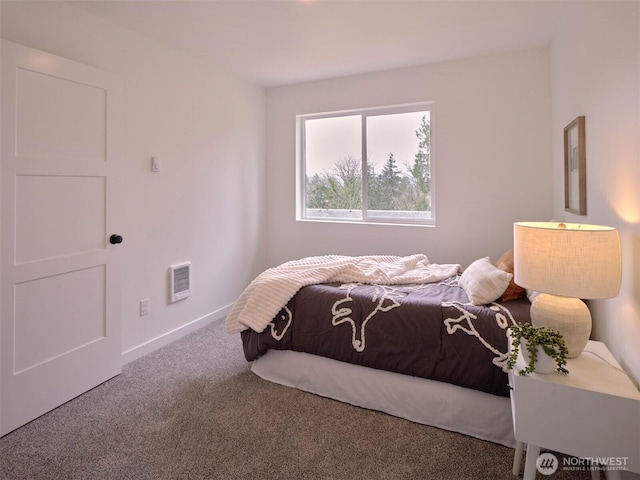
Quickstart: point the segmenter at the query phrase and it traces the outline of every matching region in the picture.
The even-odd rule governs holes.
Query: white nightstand
[[[604,344],[600,342],[589,341],[583,353],[578,357],[567,361],[568,375],[558,373],[546,374],[533,373],[522,377],[516,372],[524,368],[525,364],[520,353],[516,370],[509,371],[509,378],[515,438],[518,442],[514,464],[514,476],[519,474],[523,444],[528,444],[524,475],[525,480],[535,479],[536,473],[536,461],[542,448],[582,458],[593,459],[604,467],[608,463],[613,465],[607,471],[607,478],[620,478],[621,466],[632,472],[640,473],[640,393],[619,366]],[[599,479],[599,472],[595,471],[593,477]],[[560,464],[558,468],[568,467]]]

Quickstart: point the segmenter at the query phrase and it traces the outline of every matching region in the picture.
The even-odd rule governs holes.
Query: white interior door
[[[2,135],[0,181],[1,241],[0,274],[0,436],[5,434],[121,372],[118,250],[122,247],[108,240],[115,231],[114,178],[120,139],[120,89],[116,78],[98,69],[2,40],[1,57],[1,119]]]

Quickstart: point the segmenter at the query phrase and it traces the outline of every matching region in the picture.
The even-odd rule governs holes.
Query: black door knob
[[[115,234],[111,235],[109,240],[111,244],[118,244],[122,243],[123,239],[123,237],[119,235]]]

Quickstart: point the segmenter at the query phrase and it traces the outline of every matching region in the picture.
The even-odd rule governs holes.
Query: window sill
[[[423,222],[400,221],[396,219],[385,220],[377,219],[361,220],[363,219],[347,219],[325,218],[297,218],[296,221],[301,222],[318,223],[341,224],[364,225],[389,226],[402,227],[429,227],[433,228],[437,225],[433,222]]]

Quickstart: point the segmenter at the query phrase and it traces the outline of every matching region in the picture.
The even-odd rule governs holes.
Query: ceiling
[[[516,0],[287,0],[280,1],[218,0],[176,0],[168,1],[146,0],[91,0],[67,2],[81,9],[200,59],[224,67],[249,80],[268,87],[512,51],[550,44],[564,1]]]

